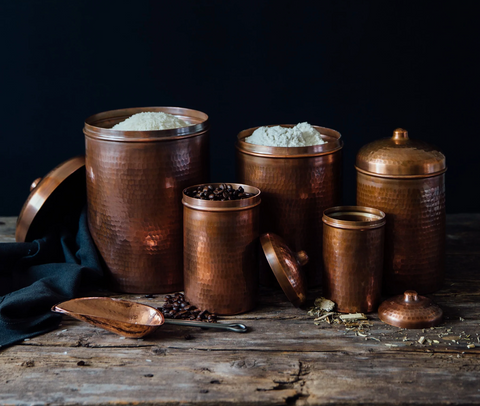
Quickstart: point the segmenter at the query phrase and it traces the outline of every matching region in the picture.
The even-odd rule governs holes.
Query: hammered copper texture
[[[407,291],[402,295],[388,299],[381,304],[378,310],[379,319],[388,324],[403,328],[428,328],[438,325],[442,320],[443,313],[441,309],[428,298],[418,295],[416,291]]]
[[[384,226],[370,229],[345,229],[332,226],[324,223],[323,232],[323,258],[324,262],[323,283],[322,287],[324,296],[337,304],[337,311],[347,313],[363,312],[368,313],[376,310],[381,296],[381,286],[383,266],[384,242]]]
[[[261,233],[271,232],[283,237],[293,251],[306,250],[310,259],[304,270],[309,288],[321,284],[322,256],[322,214],[325,209],[340,204],[342,191],[342,144],[339,133],[333,130],[316,127],[322,134],[329,132],[328,141],[337,147],[333,151],[309,153],[308,148],[289,148],[284,156],[270,154],[266,151],[252,154],[245,150],[243,138],[249,136],[255,129],[246,130],[239,134],[237,146],[237,175],[240,182],[258,187],[262,192],[261,223]],[[271,270],[262,266],[261,282],[270,285],[273,281]],[[303,151],[298,156],[296,150]],[[264,147],[258,151],[265,151]],[[278,146],[272,150],[279,150]]]
[[[139,141],[126,135],[123,141],[106,140],[86,135],[86,156],[88,223],[93,238],[109,270],[113,290],[132,293],[165,293],[183,289],[183,264],[182,191],[185,187],[208,180],[208,130],[181,137],[156,137]],[[102,128],[97,128],[98,135],[102,137]]]
[[[394,131],[392,138],[386,138],[375,141],[362,147],[359,151],[356,158],[356,166],[361,170],[379,175],[396,176],[418,176],[435,174],[446,170],[446,160],[444,155],[435,147],[419,140],[414,140],[410,139],[406,130],[399,128]]]
[[[238,314],[251,310],[255,307],[258,291],[258,243],[259,231],[260,199],[259,195],[253,198],[224,202],[207,201],[188,197],[184,195],[184,268],[185,296],[187,301],[201,309],[206,309],[211,312],[226,315]],[[249,193],[259,193],[258,189],[243,185],[244,189]],[[209,205],[219,207],[222,203],[230,204],[230,208],[217,210]],[[244,204],[249,200],[252,204],[242,208],[234,207],[235,203]],[[194,206],[198,203],[206,206],[201,209]],[[185,203],[186,199],[194,207],[188,207]]]
[[[444,174],[431,177],[412,179],[398,179],[377,177],[357,172],[357,204],[377,208],[385,212],[387,220],[385,238],[384,288],[388,293],[399,294],[406,290],[411,289],[423,294],[434,292],[442,287],[444,276],[445,235],[445,195]]]
[[[297,253],[292,252],[283,239],[277,235],[270,233],[266,233],[260,236],[260,242],[265,256],[280,286],[289,300],[294,306],[299,307],[305,303],[306,299],[306,284],[302,267],[308,263],[309,257],[305,251],[301,251]]]

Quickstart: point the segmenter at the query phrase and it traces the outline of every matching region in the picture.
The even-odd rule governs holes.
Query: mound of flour
[[[317,145],[326,143],[321,137],[320,133],[309,124],[306,122],[298,124],[292,128],[278,126],[268,127],[260,127],[253,132],[251,136],[245,138],[244,141],[252,144],[276,147],[300,147]]]
[[[123,121],[113,126],[111,129],[127,131],[144,131],[159,130],[172,129],[184,127],[190,125],[183,120],[173,115],[162,112],[143,112],[135,114]]]

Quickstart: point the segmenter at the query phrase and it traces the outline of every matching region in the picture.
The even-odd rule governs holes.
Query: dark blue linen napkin
[[[18,343],[27,338],[33,337],[56,329],[61,321],[61,315],[51,312],[51,307],[60,302],[84,295],[93,290],[97,290],[102,286],[104,274],[100,257],[88,229],[86,212],[84,208],[78,219],[78,228],[70,229],[63,225],[55,225],[45,237],[28,243],[0,243],[0,350],[7,346]]]

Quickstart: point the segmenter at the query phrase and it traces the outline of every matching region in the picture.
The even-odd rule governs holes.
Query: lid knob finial
[[[38,185],[43,178],[41,177],[40,177],[36,179],[31,183],[30,188],[30,192],[32,192]]]
[[[296,259],[300,266],[303,266],[307,264],[309,260],[309,258],[306,252],[302,250],[296,253],[295,254]]]
[[[402,128],[398,128],[394,130],[392,139],[397,140],[407,140],[409,139],[408,135],[408,131]]]
[[[407,302],[414,302],[418,300],[418,295],[416,291],[410,290],[408,290],[404,292],[404,301]]]

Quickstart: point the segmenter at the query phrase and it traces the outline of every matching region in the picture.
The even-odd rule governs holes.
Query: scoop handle
[[[205,328],[209,328],[226,330],[235,332],[239,333],[243,333],[247,332],[247,328],[244,324],[238,323],[225,324],[219,323],[212,323],[193,321],[189,321],[170,319],[165,319],[164,325],[165,324],[180,325],[185,326]]]

